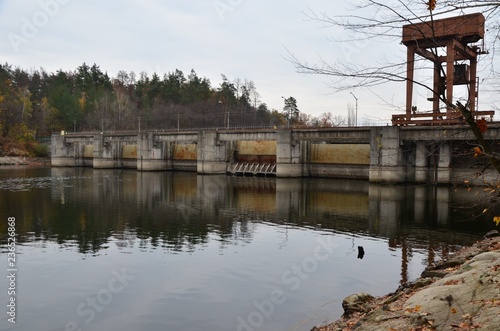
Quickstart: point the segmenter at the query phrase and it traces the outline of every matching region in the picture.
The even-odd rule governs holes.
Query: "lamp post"
[[[225,129],[229,129],[229,111],[228,106],[226,100],[223,99],[218,101],[218,104],[222,105],[224,111],[223,120],[224,124],[222,125],[227,128]]]
[[[355,118],[355,127],[357,127],[357,123],[358,111],[358,99],[351,91],[350,93],[355,99],[355,103],[356,101],[355,106],[356,111]]]

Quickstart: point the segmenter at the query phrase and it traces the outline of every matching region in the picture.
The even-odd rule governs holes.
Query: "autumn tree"
[[[199,77],[193,68],[190,73],[187,77],[187,82],[183,85],[182,94],[182,99],[181,99],[184,104],[191,104],[196,102],[209,100],[212,94],[211,88],[211,84],[210,79]]]
[[[37,138],[50,136],[54,128],[52,126],[52,121],[54,114],[54,108],[49,105],[47,97],[47,81],[48,73],[41,69],[39,70],[34,70],[29,73],[28,88],[31,95],[30,100],[32,107],[32,112],[31,121],[26,122],[28,126],[35,130],[35,137]]]
[[[0,65],[0,131],[2,135],[34,138],[47,136],[56,131],[136,130],[141,122],[142,129],[168,129],[214,127],[221,127],[229,124],[247,126],[256,125],[265,126],[277,122],[266,105],[260,102],[254,82],[244,79],[229,80],[225,75],[219,87],[212,87],[209,79],[200,76],[193,70],[186,76],[178,69],[163,75],[143,72],[138,75],[122,70],[112,79],[97,64],[89,65],[84,63],[72,71],[60,70],[50,73],[42,69],[28,71],[8,64]]]
[[[2,82],[2,86],[0,86],[0,123],[1,133],[2,137],[6,137],[11,133],[11,129],[22,122],[22,117],[21,115],[23,107],[23,103],[18,97],[18,93],[17,89],[10,80]]]
[[[162,96],[165,101],[177,104],[181,102],[182,94],[182,90],[186,80],[182,71],[176,69],[176,70],[165,75],[163,81]]]
[[[134,128],[133,124],[129,121],[135,108],[132,101],[132,97],[130,92],[133,88],[129,73],[125,71],[119,71],[117,77],[111,80],[112,89],[112,93],[114,96],[112,106],[112,120],[115,125],[116,129],[125,130]],[[82,98],[86,96],[83,94]]]
[[[1,136],[5,138],[9,136],[21,140],[29,139],[34,133],[30,131],[25,123],[31,121],[32,112],[31,93],[28,87],[28,79],[26,75],[20,73],[17,69],[13,70],[10,65],[0,65],[0,122]]]
[[[79,95],[74,93],[74,83],[73,76],[61,70],[60,70],[49,77],[49,81],[50,87],[47,93],[47,97],[50,105],[54,108],[54,127],[59,130],[63,130],[72,131],[78,122],[80,122],[83,117],[83,113],[80,106],[79,100]]]

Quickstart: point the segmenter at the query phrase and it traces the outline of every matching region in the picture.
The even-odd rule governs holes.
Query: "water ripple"
[[[20,177],[14,178],[4,178],[0,180],[0,190],[11,191],[13,192],[28,191],[32,189],[45,188],[49,188],[55,185],[63,185],[68,187],[72,186],[72,183],[75,179],[75,177],[52,177],[49,176],[45,177],[28,177],[24,178]]]

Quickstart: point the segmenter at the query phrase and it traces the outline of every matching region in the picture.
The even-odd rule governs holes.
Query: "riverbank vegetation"
[[[115,77],[111,77],[96,64],[90,66],[84,63],[72,71],[47,72],[43,69],[33,69],[27,70],[7,64],[0,65],[0,143],[4,154],[15,154],[17,150],[34,154],[42,152],[35,142],[38,138],[50,136],[52,132],[135,130],[195,129],[202,128],[251,126],[260,127],[266,126],[275,127],[293,125],[299,126],[328,127],[345,124],[345,120],[328,113],[315,117],[300,112],[295,97],[284,98],[285,103],[282,110],[269,109],[261,99],[254,82],[249,80],[235,79],[231,81],[223,74],[220,86],[213,86],[209,79],[200,76],[193,70],[187,75],[178,69],[163,75],[121,71]],[[13,144],[17,144],[16,148],[9,148]]]

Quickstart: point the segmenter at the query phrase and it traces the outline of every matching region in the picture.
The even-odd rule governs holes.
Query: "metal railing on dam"
[[[377,127],[343,127],[308,129],[220,129],[216,130],[89,133],[57,134],[52,136],[51,145],[52,166],[87,166],[97,168],[132,168],[141,171],[195,171],[201,174],[218,174],[234,172],[238,164],[256,165],[251,169],[270,169],[278,177],[326,177],[360,179],[376,182],[401,183],[408,182],[446,184],[462,183],[466,180],[470,183],[497,179],[498,174],[487,166],[488,158],[474,153],[475,137],[467,126],[381,126]],[[484,135],[493,149],[500,150],[500,142],[496,142],[500,129],[497,124],[491,124]],[[272,167],[258,167],[264,164]]]

